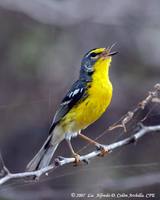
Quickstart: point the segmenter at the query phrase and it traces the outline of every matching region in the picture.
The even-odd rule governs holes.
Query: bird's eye
[[[95,58],[98,54],[94,52],[93,51],[90,55],[90,57],[91,57]]]

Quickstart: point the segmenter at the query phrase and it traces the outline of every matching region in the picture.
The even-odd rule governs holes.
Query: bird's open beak
[[[111,52],[112,48],[117,44],[115,43],[114,43],[110,46],[112,47],[108,47],[107,46],[106,51],[108,54],[108,56],[113,56],[117,54],[119,52],[115,51]]]
[[[119,53],[116,51],[112,51],[114,52],[109,52],[108,56],[113,56]]]
[[[101,53],[101,57],[106,58],[109,56],[112,56],[117,54],[119,52],[115,51],[111,52],[108,51],[110,50],[106,49]]]

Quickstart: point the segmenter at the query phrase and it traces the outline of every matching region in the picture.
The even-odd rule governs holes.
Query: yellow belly
[[[88,97],[82,102],[76,106],[71,109],[64,119],[63,122],[64,127],[66,132],[76,132],[80,130],[84,129],[88,126],[94,122],[98,119],[99,119],[102,114],[103,114],[110,103],[112,96],[112,86],[110,82],[109,83],[104,85],[100,84],[99,83],[96,87],[92,86],[88,91]]]

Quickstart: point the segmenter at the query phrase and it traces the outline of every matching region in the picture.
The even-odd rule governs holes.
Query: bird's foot
[[[98,156],[104,157],[104,156],[108,154],[108,151],[104,145],[98,144],[96,146],[98,151],[99,150],[100,150],[100,154]]]
[[[73,154],[74,159],[75,157],[74,166],[78,166],[80,164],[81,160],[80,159],[80,155],[76,153]]]

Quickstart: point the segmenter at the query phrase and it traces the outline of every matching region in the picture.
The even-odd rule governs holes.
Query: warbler
[[[81,131],[97,120],[104,113],[106,109],[109,105],[111,101],[112,95],[112,85],[109,76],[109,69],[113,54],[114,56],[118,52],[111,52],[111,48],[97,48],[91,50],[85,54],[81,62],[80,72],[79,79],[73,84],[71,88],[63,99],[53,119],[53,121],[49,130],[49,135],[45,142],[39,151],[27,166],[27,171],[32,171],[44,168],[50,164],[52,158],[54,153],[61,141],[65,139],[67,142],[76,162],[79,162],[79,156],[74,150],[71,143],[71,138],[79,135],[79,136],[88,141],[98,146],[99,143],[82,134]]]

